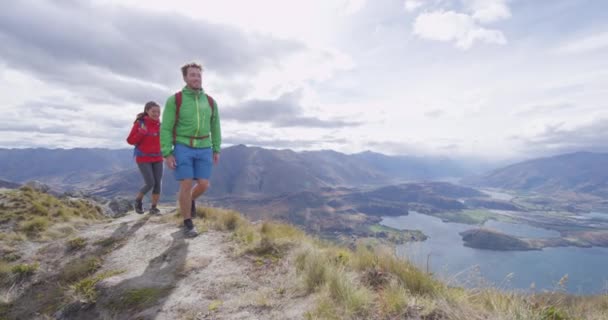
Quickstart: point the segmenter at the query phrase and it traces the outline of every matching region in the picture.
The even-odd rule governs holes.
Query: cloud
[[[424,114],[427,118],[438,118],[442,116],[445,112],[442,110],[438,109],[434,109],[434,110],[429,111]]]
[[[254,122],[261,123],[269,123],[276,128],[289,127],[328,128],[341,128],[361,125],[361,123],[348,121],[337,119],[330,119],[326,120],[311,116],[306,115],[306,109],[300,105],[298,93],[289,93],[281,96],[275,100],[261,100],[259,99],[249,100],[232,107],[228,107],[221,111],[223,121],[227,121],[231,120],[246,123]]]
[[[188,61],[197,60],[209,65],[209,71],[228,78],[240,74],[255,74],[269,66],[273,66],[284,57],[306,49],[303,45],[293,41],[276,39],[271,37],[244,33],[235,28],[193,19],[170,12],[156,13],[125,8],[120,9],[74,1],[12,1],[4,4],[0,13],[0,61],[15,69],[25,70],[50,83],[69,86],[88,95],[99,96],[140,103],[145,96],[166,96],[168,86],[181,83],[179,66]]]
[[[606,48],[608,47],[608,32],[604,32],[586,36],[581,39],[574,40],[563,44],[555,50],[559,53],[566,54],[579,54]]]
[[[464,0],[464,3],[472,13],[472,18],[482,23],[488,23],[506,19],[511,17],[511,13],[509,8],[506,3],[506,0]]]
[[[422,144],[408,142],[385,140],[372,140],[365,143],[366,147],[370,150],[392,155],[411,155],[428,154],[430,150]]]
[[[471,48],[476,41],[504,45],[507,41],[502,32],[498,30],[488,29],[479,26],[470,15],[448,11],[437,11],[435,12],[429,12],[420,14],[414,21],[413,33],[423,39],[433,40],[445,42],[454,42],[458,48],[465,50]]]
[[[0,130],[4,146],[32,147],[41,145],[41,141],[34,141],[35,137],[39,137],[49,145],[56,147],[74,147],[83,146],[90,147],[92,142],[94,146],[107,147],[126,146],[125,139],[133,122],[135,114],[130,115],[121,110],[106,110],[102,108],[82,108],[82,100],[69,100],[65,98],[51,96],[32,100],[16,106],[5,108],[0,119]]]
[[[514,136],[510,139],[520,142],[525,153],[531,156],[536,156],[557,154],[581,151],[608,152],[608,118],[601,118],[601,119],[571,127],[567,127],[566,123],[560,122],[546,125],[540,133],[532,136]]]
[[[405,0],[404,3],[404,9],[408,12],[413,12],[424,4],[422,0]]]
[[[576,105],[568,102],[559,102],[561,103],[540,104],[532,105],[523,107],[522,109],[513,113],[514,116],[527,118],[533,116],[542,116],[553,113],[565,111],[573,110],[577,109]]]
[[[447,42],[454,42],[457,47],[464,50],[471,48],[477,42],[482,42],[503,45],[507,43],[506,38],[501,30],[486,28],[483,25],[512,17],[506,0],[461,0],[463,8],[467,13],[458,12],[446,9],[446,5],[439,1],[433,3],[429,2],[424,3],[417,0],[406,0],[404,4],[406,11],[411,12],[424,5],[434,4],[432,11],[426,11],[418,15],[415,20],[413,26],[413,34],[423,39]]]
[[[348,143],[343,139],[325,139],[321,140],[305,139],[267,139],[256,137],[239,136],[241,137],[230,137],[223,139],[226,144],[233,145],[237,145],[241,144],[249,146],[255,146],[269,148],[282,148],[299,149],[322,148],[327,144],[342,145]]]
[[[346,2],[344,6],[344,13],[348,15],[353,14],[358,12],[365,7],[366,3],[366,0],[346,0]]]

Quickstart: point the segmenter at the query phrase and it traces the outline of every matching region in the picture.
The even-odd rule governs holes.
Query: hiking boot
[[[197,233],[196,227],[192,226],[183,226],[184,237],[189,238],[193,238],[198,236],[198,231]]]
[[[155,215],[159,215],[161,212],[156,206],[152,206],[149,211],[149,214]]]
[[[195,202],[196,201],[192,200],[191,211],[191,218],[195,218],[196,216],[196,207]]]
[[[137,200],[136,198],[135,203],[135,212],[139,214],[143,214],[144,212],[143,208],[143,204],[142,200]]]

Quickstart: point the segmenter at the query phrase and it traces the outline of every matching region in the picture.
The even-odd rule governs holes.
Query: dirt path
[[[130,214],[104,225],[91,226],[79,235],[94,241],[110,237],[125,239],[124,244],[105,256],[103,266],[96,274],[120,270],[124,272],[101,281],[96,287],[101,293],[95,307],[69,314],[66,319],[89,317],[104,319],[303,319],[303,314],[312,307],[314,301],[297,290],[294,269],[288,259],[272,264],[239,254],[236,242],[231,239],[231,233],[210,230],[204,231],[195,239],[185,239],[177,225],[163,222],[161,218]],[[163,208],[163,215],[171,214],[172,208]]]

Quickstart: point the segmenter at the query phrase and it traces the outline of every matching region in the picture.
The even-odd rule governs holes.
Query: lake
[[[517,289],[529,290],[533,282],[536,291],[555,290],[558,282],[564,275],[568,275],[566,290],[571,293],[580,294],[593,294],[608,292],[608,248],[581,248],[573,247],[547,248],[540,251],[499,251],[483,250],[465,247],[459,233],[477,227],[458,223],[444,223],[439,218],[414,212],[406,216],[394,217],[384,217],[381,224],[398,229],[418,229],[430,237],[426,241],[409,243],[397,247],[397,254],[409,259],[425,271],[428,258],[429,270],[445,281],[467,287],[477,287],[489,284],[506,290]],[[512,235],[531,238],[554,237],[560,235],[555,231],[538,228],[527,225],[501,222],[490,220],[483,226]]]

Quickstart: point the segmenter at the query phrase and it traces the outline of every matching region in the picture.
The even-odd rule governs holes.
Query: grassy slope
[[[399,318],[430,319],[603,319],[608,312],[608,295],[585,297],[570,296],[558,291],[547,294],[506,293],[493,288],[474,290],[450,287],[422,271],[407,261],[396,258],[391,248],[361,244],[354,250],[310,237],[300,230],[290,225],[274,222],[252,224],[236,212],[221,209],[199,208],[199,212],[205,219],[195,220],[200,230],[213,229],[228,232],[232,235],[232,241],[239,243],[237,255],[248,255],[276,263],[287,264],[296,270],[300,290],[306,295],[312,295],[317,301],[315,306],[306,312],[305,319],[395,319]],[[37,213],[31,217],[20,218],[13,214],[4,223],[12,223],[17,229],[16,233],[22,237],[40,240],[51,235],[46,233],[54,224],[78,220],[82,218],[83,212],[69,211],[66,204],[60,205],[48,199],[40,198],[34,200],[29,210],[37,210],[34,202],[47,201],[47,211]],[[102,253],[63,270],[58,270],[55,279],[65,284],[53,289],[68,290],[70,294],[56,293],[64,298],[74,295],[82,299],[95,301],[95,283],[107,275],[94,275],[103,259]],[[14,282],[36,271],[36,263],[23,266],[12,265],[5,271],[19,275],[12,278]],[[47,227],[34,233],[21,229],[24,223],[39,216],[49,221]],[[76,238],[67,243],[77,251],[84,244]],[[179,216],[165,216],[165,222],[179,222]],[[135,308],[142,293],[136,292],[132,300]],[[0,302],[0,317],[10,306]],[[52,314],[53,310],[47,305],[45,310],[39,310],[43,314]],[[67,216],[58,213],[60,209],[68,210]],[[89,219],[97,216],[91,211]],[[22,204],[15,209],[25,210]],[[33,191],[23,190],[27,194]]]
[[[428,319],[602,319],[608,312],[608,295],[580,297],[565,294],[558,290],[552,293],[534,294],[503,292],[495,288],[479,289],[466,289],[450,287],[418,269],[407,261],[396,258],[391,248],[360,245],[353,250],[309,237],[298,229],[286,224],[271,222],[253,225],[235,212],[208,208],[201,211],[206,218],[205,226],[232,232],[234,240],[241,243],[242,254],[250,254],[273,258],[277,262],[283,261],[291,264],[296,268],[302,288],[309,294],[317,296],[317,306],[305,314],[307,319],[394,319],[406,317]]]

